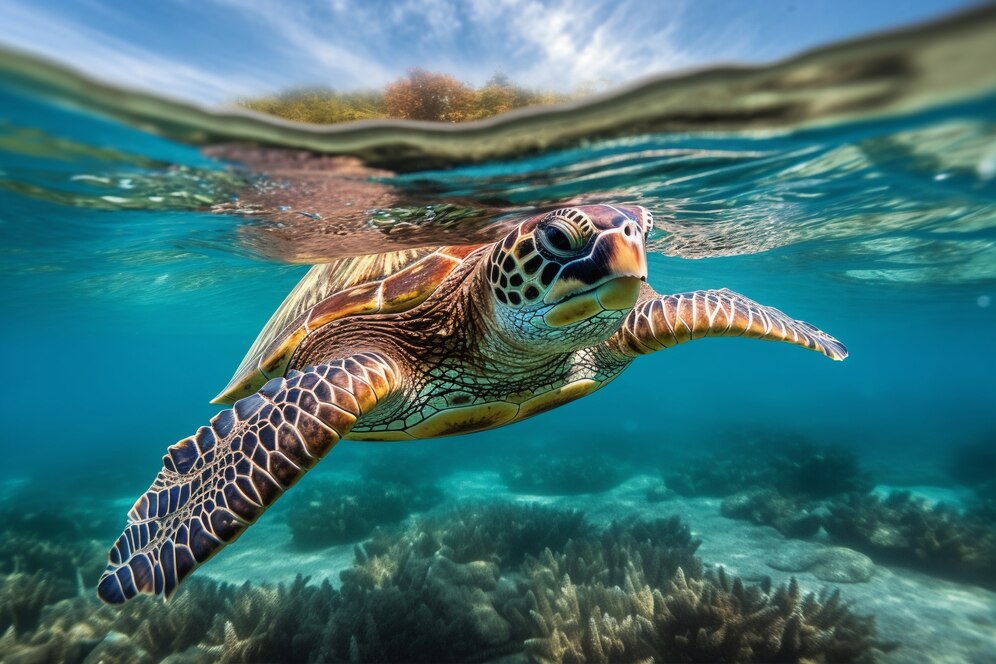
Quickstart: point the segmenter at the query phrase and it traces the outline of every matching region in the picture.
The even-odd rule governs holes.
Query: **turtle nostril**
[[[630,224],[626,224],[623,230],[624,234],[628,237],[632,235],[632,228]]]

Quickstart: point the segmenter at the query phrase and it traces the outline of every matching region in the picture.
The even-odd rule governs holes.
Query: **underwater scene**
[[[769,66],[716,68],[645,81],[586,100],[459,125],[382,121],[325,128],[288,123],[246,111],[215,111],[90,80],[68,68],[13,51],[0,51],[0,360],[7,369],[0,405],[4,436],[0,466],[0,662],[996,662],[996,68],[996,9],[988,5],[939,22],[819,49]]]

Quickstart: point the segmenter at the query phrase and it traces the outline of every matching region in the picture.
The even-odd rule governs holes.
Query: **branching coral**
[[[578,538],[590,532],[582,513],[575,510],[554,509],[535,504],[480,503],[459,505],[441,518],[426,519],[422,524],[422,531],[438,540],[445,548],[446,555],[457,562],[480,560],[492,561],[505,570],[520,563],[526,554],[537,554],[548,547],[559,551],[569,540]]]
[[[265,586],[253,586],[248,583],[227,592],[223,609],[215,619],[210,631],[199,650],[211,656],[211,661],[226,662],[287,661],[331,660],[329,642],[336,627],[334,616],[339,604],[339,597],[327,580],[319,585],[308,585],[308,578],[299,575],[291,585]]]
[[[23,633],[34,629],[45,606],[58,600],[63,594],[62,585],[43,569],[30,574],[17,572],[0,576],[0,634],[12,626],[16,633]]]
[[[372,540],[357,548],[357,564],[341,574],[344,606],[352,607],[337,617],[336,654],[343,658],[356,656],[371,661],[461,661],[484,659],[521,649],[506,618],[497,610],[516,589],[500,580],[501,570],[515,570],[529,553],[539,553],[545,546],[565,547],[571,539],[591,532],[580,513],[528,505],[505,504],[470,504],[457,507],[444,514],[420,519],[402,534],[377,533]]]
[[[873,620],[856,616],[840,602],[839,593],[802,596],[795,581],[770,593],[761,586],[746,586],[738,579],[731,580],[722,571],[711,579],[690,579],[679,567],[665,590],[649,585],[636,567],[629,568],[624,586],[575,585],[567,574],[555,580],[551,569],[532,570],[529,596],[534,637],[525,642],[528,654],[539,662],[690,661],[730,662],[773,661],[798,662],[872,662],[875,645]]]
[[[0,640],[0,659],[7,661],[201,662],[278,661],[485,661],[526,652],[539,661],[607,661],[725,659],[760,659],[860,661],[870,653],[872,626],[851,614],[836,596],[801,597],[795,584],[769,594],[768,588],[748,588],[723,576],[703,580],[701,563],[694,555],[699,543],[679,518],[618,522],[603,530],[592,529],[578,512],[515,504],[469,504],[376,533],[356,549],[356,564],[341,574],[342,590],[299,577],[290,585],[226,585],[194,578],[167,604],[143,598],[119,607],[102,606],[88,593],[38,609],[52,599],[44,594],[4,620],[15,625]],[[18,573],[0,577],[42,588],[43,573]]]
[[[357,657],[363,661],[465,661],[497,655],[514,648],[508,623],[494,608],[499,581],[498,565],[484,561],[457,563],[438,552],[430,554],[424,547],[394,547],[378,556],[366,556],[359,561],[362,568],[379,567],[378,573],[343,573],[342,593],[345,610],[336,615],[335,654],[345,659]],[[400,554],[400,559],[381,565],[384,556]]]
[[[931,573],[996,589],[996,532],[990,522],[969,514],[963,514],[941,503],[932,507],[921,499],[913,498],[909,492],[892,492],[885,500],[873,495],[852,495],[829,504],[829,515],[824,518],[824,528],[838,541],[869,554],[875,560],[920,568]]]
[[[113,631],[129,635],[135,644],[157,659],[172,653],[182,652],[201,643],[207,634],[216,615],[223,613],[227,607],[226,597],[232,593],[229,587],[201,579],[193,579],[187,588],[167,604],[152,598],[143,597],[114,610],[115,620],[111,627]]]
[[[0,573],[20,572],[29,573],[43,571],[52,578],[63,581],[67,587],[68,593],[60,593],[60,598],[75,594],[78,575],[88,579],[95,578],[106,563],[103,547],[95,540],[63,538],[61,531],[50,532],[45,539],[34,534],[4,528],[0,533]]]
[[[110,662],[155,662],[177,657],[183,662],[301,661],[323,659],[323,646],[335,625],[332,619],[339,597],[329,584],[309,585],[306,578],[299,578],[288,586],[233,586],[193,579],[169,604],[144,598],[120,607],[107,607],[88,595],[60,602],[43,609],[39,626],[21,639],[15,630],[0,643],[0,659],[7,661],[22,657],[29,661],[81,661],[92,651],[95,660]]]

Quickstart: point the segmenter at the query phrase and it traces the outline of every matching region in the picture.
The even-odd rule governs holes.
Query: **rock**
[[[766,561],[768,565],[776,570],[795,573],[808,572],[823,581],[835,583],[859,583],[868,581],[874,573],[874,563],[868,556],[844,547],[830,547],[814,549],[808,547],[784,550],[772,559]]]
[[[805,512],[775,520],[770,524],[786,537],[792,538],[803,539],[811,537],[817,533],[821,525],[821,520],[818,515]]]
[[[773,526],[786,537],[797,538],[805,538],[816,534],[820,527],[822,521],[819,515],[808,512],[797,501],[783,496],[775,490],[755,488],[740,492],[723,500],[721,507],[721,513],[728,518],[745,519],[757,524]]]

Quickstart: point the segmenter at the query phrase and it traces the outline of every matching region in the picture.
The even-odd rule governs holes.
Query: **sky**
[[[604,89],[645,76],[723,62],[759,63],[779,59],[826,43],[940,16],[975,3],[960,0],[431,0],[165,0],[133,2],[110,0],[0,0],[0,44],[65,63],[98,79],[214,106],[297,87],[320,86],[342,90],[377,89],[415,67],[450,73],[466,83],[479,86],[499,70],[526,87],[564,92],[587,86]]]

